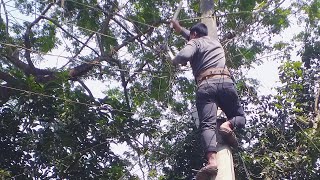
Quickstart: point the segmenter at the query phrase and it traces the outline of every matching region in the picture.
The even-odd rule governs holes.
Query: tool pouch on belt
[[[202,81],[208,77],[214,77],[216,75],[225,75],[230,77],[231,79],[231,75],[229,71],[226,67],[222,68],[211,68],[207,69],[200,73],[196,79],[197,84],[199,85]]]

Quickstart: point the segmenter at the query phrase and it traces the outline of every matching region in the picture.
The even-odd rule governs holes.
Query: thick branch
[[[6,84],[0,84],[0,105],[4,104],[5,103],[9,100],[9,98],[14,92],[12,88],[7,88],[10,87],[14,86],[16,87],[20,87],[21,89],[21,85],[16,78],[15,78],[9,74],[4,72],[0,71],[0,79],[6,82]]]
[[[77,80],[75,79],[85,74],[91,70],[94,66],[98,66],[100,65],[99,58],[98,58],[93,61],[89,63],[85,63],[73,68],[69,70],[69,76],[71,80]]]
[[[7,59],[9,61],[15,66],[24,72],[29,74],[31,73],[30,71],[30,67],[28,66],[29,65],[19,60],[19,50],[17,49],[15,50],[17,51],[10,55],[5,55],[3,53],[3,56],[5,56]]]
[[[12,64],[21,70],[26,74],[33,74],[36,78],[38,82],[42,82],[42,83],[50,81],[56,79],[56,72],[50,70],[44,69],[35,68],[32,70],[30,66],[27,64],[23,62],[18,59],[18,56],[5,56]],[[106,58],[97,58],[91,62],[85,63],[68,70],[69,72],[69,77],[71,80],[75,80],[76,78],[81,76],[85,74],[89,71],[95,66],[99,65],[99,63],[100,59],[101,59],[105,60]],[[4,78],[8,76],[3,75]]]
[[[11,55],[10,56],[4,55],[12,64],[21,70],[26,74],[43,75],[47,75],[52,73],[52,72],[48,70],[35,68],[33,69],[27,64],[19,60],[18,49],[16,49],[16,52],[15,52]]]
[[[78,78],[84,75],[94,68],[96,66],[100,66],[100,64],[98,60],[94,60],[94,61],[82,64],[73,68],[67,70],[69,78],[68,76],[69,81],[70,80],[75,81],[79,80]],[[36,77],[37,82],[41,83],[45,83],[51,81],[56,80],[58,76],[56,75],[60,72],[51,71],[47,70],[41,70],[43,71],[47,71],[47,73],[45,74],[40,74],[40,73],[35,75]]]
[[[9,84],[15,84],[17,81],[18,80],[9,74],[1,71],[0,72],[0,79],[5,81]]]
[[[5,87],[9,85],[6,84],[4,85],[0,85],[0,103],[1,105],[5,103],[9,100],[10,95],[12,94],[12,90]]]
[[[30,66],[32,74],[34,74],[35,67],[31,60],[31,55],[30,57],[31,51],[31,47],[32,49],[30,38],[31,31],[32,27],[38,23],[49,10],[54,4],[55,3],[49,3],[48,5],[41,14],[38,18],[37,18],[28,26],[24,36],[26,50],[25,48],[25,57],[27,61],[29,66]]]

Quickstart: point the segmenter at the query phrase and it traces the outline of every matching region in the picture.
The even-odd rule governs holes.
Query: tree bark
[[[208,35],[213,38],[218,39],[217,30],[216,18],[217,17],[213,16],[214,10],[214,5],[213,0],[201,0],[200,2],[201,20],[202,23],[206,24],[206,25],[208,28]]]

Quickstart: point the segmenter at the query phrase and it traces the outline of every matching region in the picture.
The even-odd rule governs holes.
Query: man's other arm
[[[192,59],[192,58],[196,52],[197,48],[195,40],[190,40],[185,47],[181,50],[179,52],[172,61],[173,64],[176,65],[180,64],[185,65],[186,65],[188,61]]]

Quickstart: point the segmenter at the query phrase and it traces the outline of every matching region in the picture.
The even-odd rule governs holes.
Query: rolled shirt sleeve
[[[195,39],[191,40],[190,40],[185,47],[181,50],[179,52],[173,60],[173,63],[174,65],[181,64],[185,65],[188,61],[192,59],[197,50],[197,44],[195,40]]]

